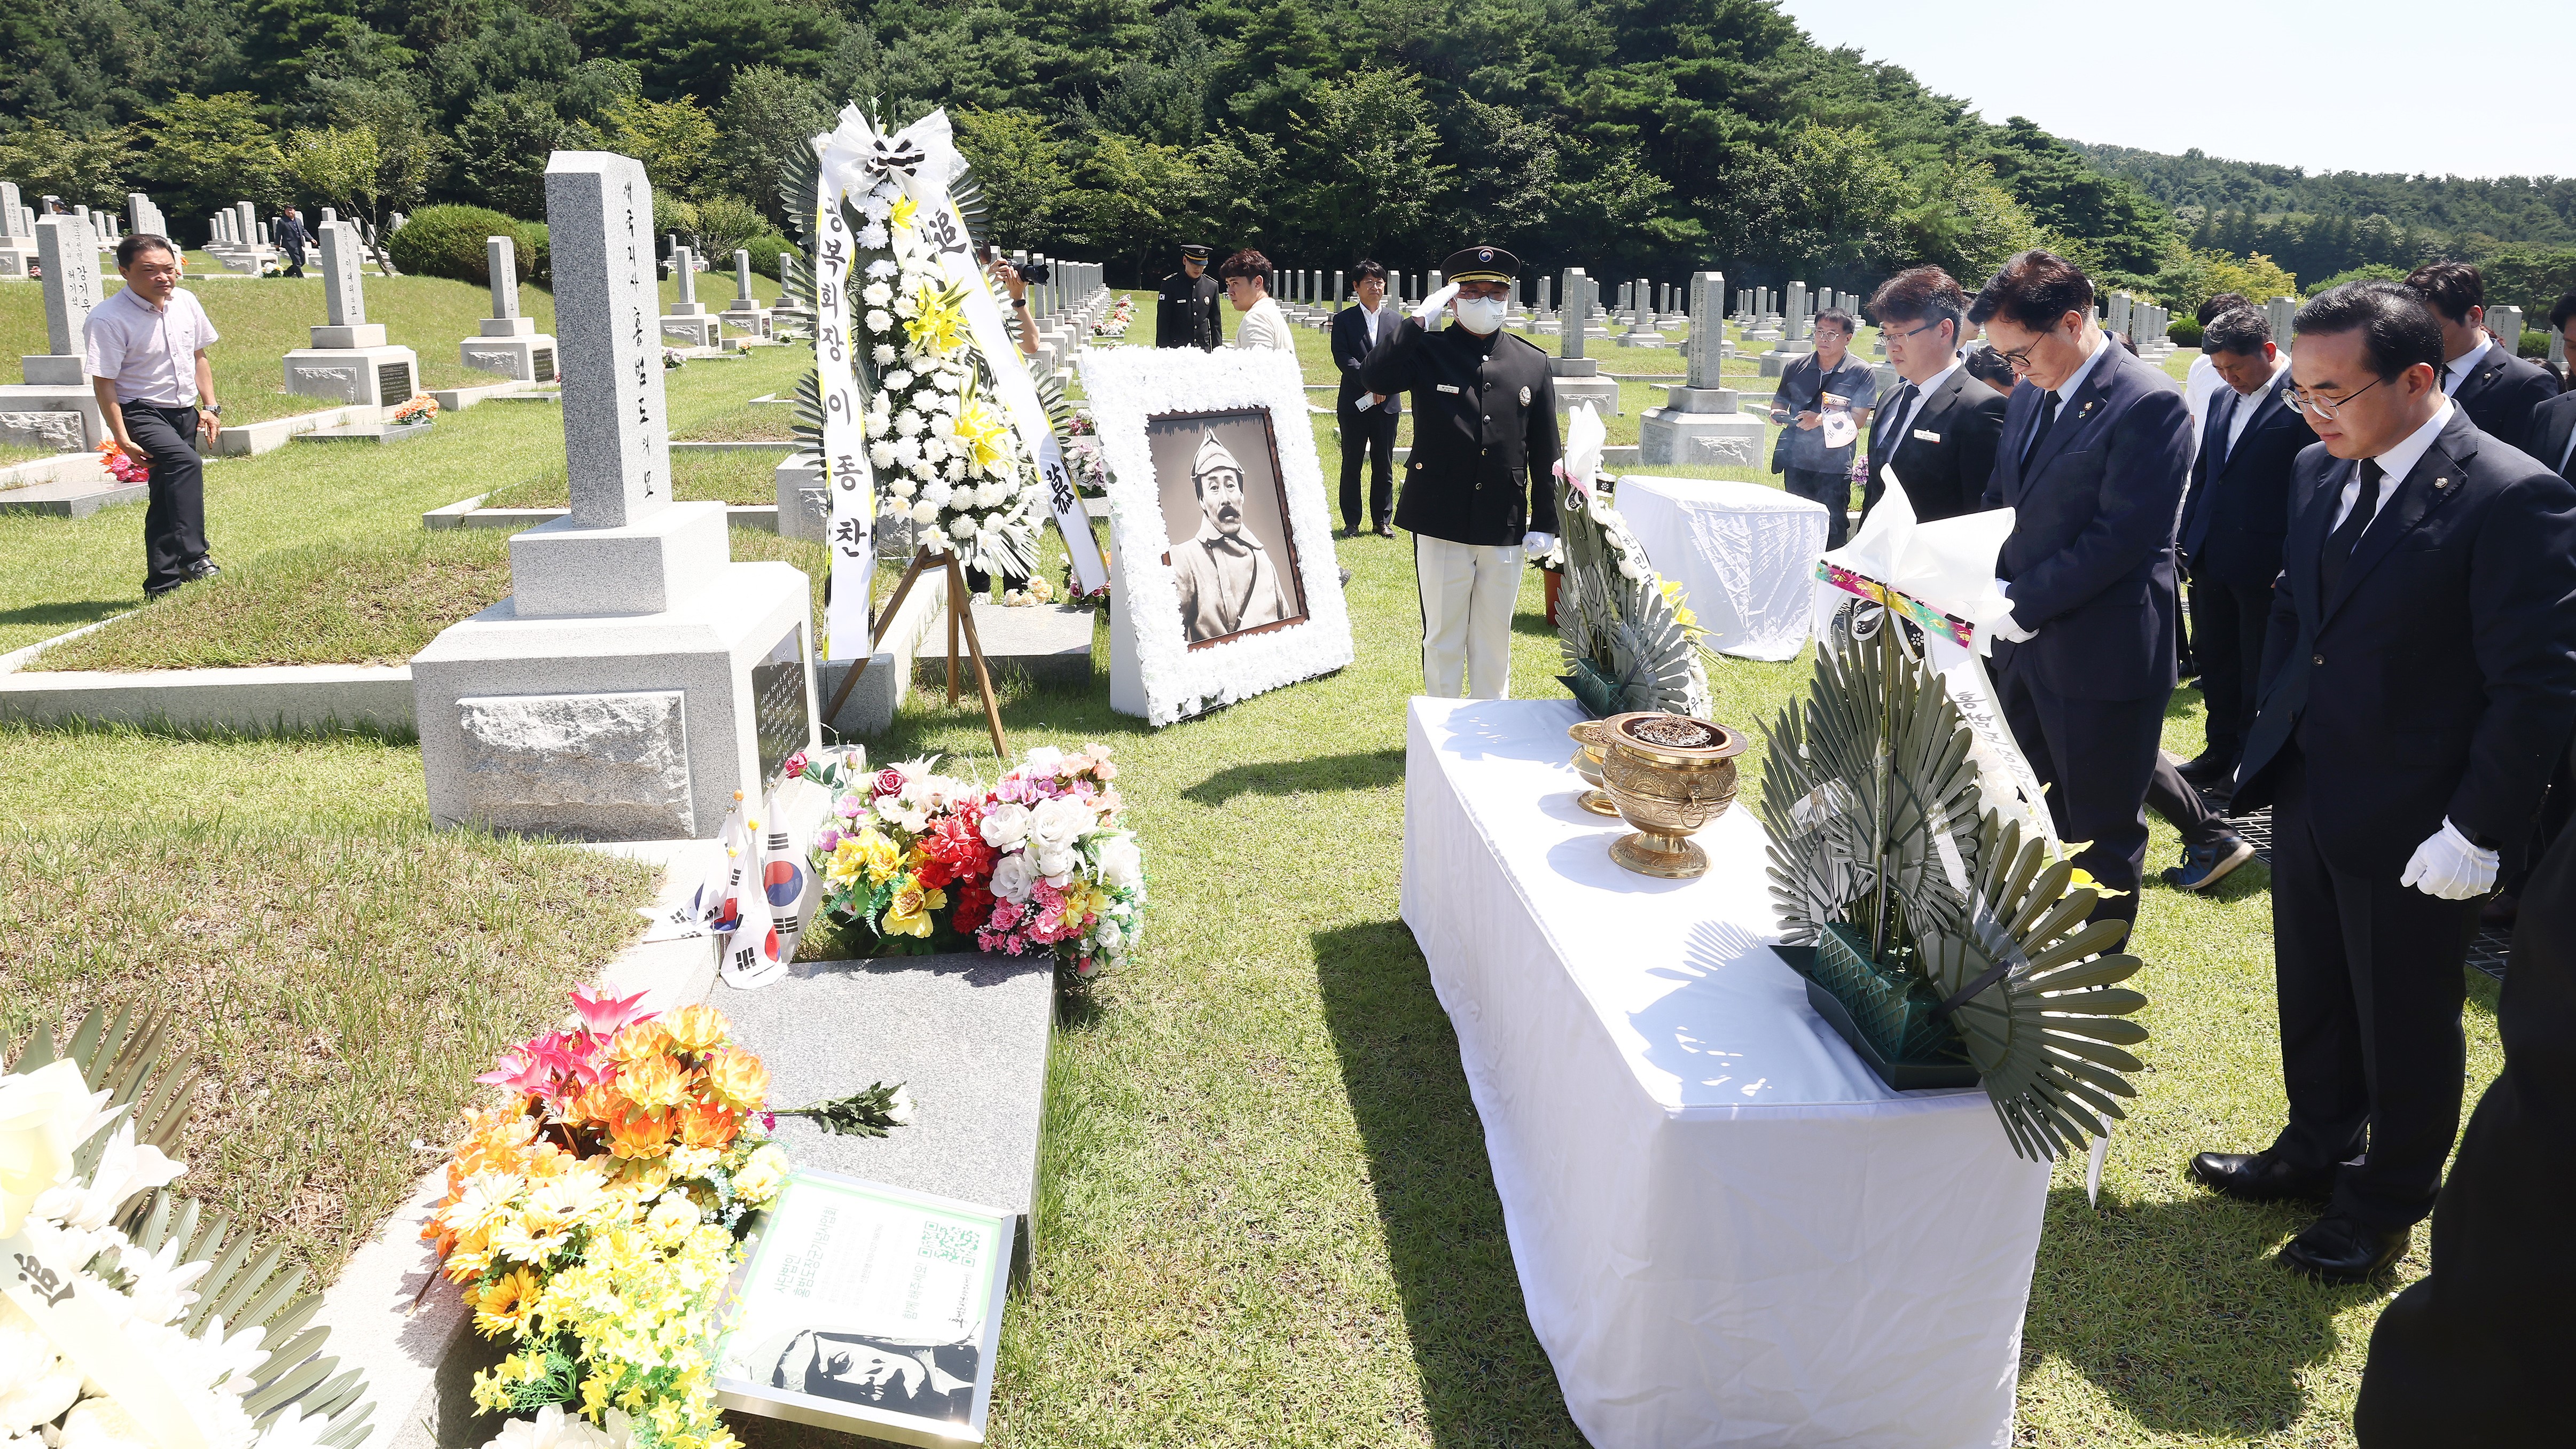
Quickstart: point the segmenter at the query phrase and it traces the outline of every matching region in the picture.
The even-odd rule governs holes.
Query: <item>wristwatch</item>
[[[207,404],[205,410],[219,418],[223,415],[223,408],[220,402]]]
[[[1025,309],[1027,305],[1025,296],[1012,298],[1012,306],[1016,309]]]

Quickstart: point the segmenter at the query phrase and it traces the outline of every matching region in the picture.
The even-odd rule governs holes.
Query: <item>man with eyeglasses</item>
[[[2093,918],[2135,921],[2148,831],[2143,811],[2152,778],[2171,769],[2159,751],[2165,706],[2177,681],[2175,523],[2192,456],[2189,416],[2175,381],[2111,342],[2095,321],[2093,284],[2077,267],[2043,250],[2013,256],[1976,297],[1968,315],[2017,374],[1984,507],[2013,507],[2016,521],[1997,562],[2012,612],[1995,627],[1999,699],[2018,742],[2044,785],[2059,838],[2086,844],[2073,859],[2107,890]],[[2186,787],[2160,791],[2188,840],[2224,832]]]
[[[1878,503],[1893,474],[1918,520],[1931,521],[1979,511],[1992,470],[2006,408],[2004,395],[1972,376],[1964,367],[1958,341],[1969,301],[1961,287],[1941,267],[1925,266],[1903,271],[1882,284],[1867,303],[1885,342],[1889,363],[1904,383],[1876,416],[1867,453],[1869,470],[1864,492],[1864,514]]]
[[[1475,246],[1450,255],[1442,268],[1450,280],[1413,313],[1385,330],[1359,371],[1360,386],[1382,396],[1409,392],[1415,437],[1393,522],[1413,534],[1422,621],[1425,692],[1434,697],[1508,698],[1512,617],[1522,584],[1524,551],[1544,552],[1555,545],[1555,467],[1561,451],[1548,355],[1502,328],[1519,261],[1499,246]],[[1443,309],[1453,309],[1457,325],[1430,331]]]
[[[210,442],[219,434],[221,406],[216,398],[208,349],[219,335],[194,295],[180,288],[182,264],[176,247],[162,236],[137,232],[121,240],[115,254],[124,287],[90,313],[84,331],[88,370],[115,443],[148,467],[149,498],[144,522],[147,598],[159,598],[190,582],[213,578],[221,571],[209,556],[204,525],[202,464],[196,447],[200,433]]]
[[[2199,1153],[2190,1171],[2210,1188],[2245,1201],[2323,1201],[2326,1212],[2280,1251],[2281,1263],[2332,1284],[2363,1283],[2392,1264],[2432,1205],[2458,1126],[2465,1060],[2460,1022],[2466,949],[2503,854],[2526,840],[2554,761],[2576,726],[2576,488],[2530,457],[2483,434],[2443,388],[2444,332],[2418,295],[2397,283],[2358,282],[2328,290],[2298,311],[2290,377],[2321,443],[2300,454],[2270,633],[2260,712],[2247,740],[2235,798],[2243,809],[2271,806],[2275,962],[2288,1125],[2259,1153]]]

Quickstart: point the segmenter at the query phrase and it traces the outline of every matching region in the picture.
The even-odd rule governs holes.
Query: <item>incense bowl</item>
[[[1622,819],[1637,832],[1612,843],[1611,857],[1626,870],[1661,878],[1692,878],[1706,873],[1709,864],[1705,851],[1688,837],[1731,806],[1739,786],[1735,759],[1748,745],[1745,735],[1708,721],[1661,712],[1632,712],[1611,717],[1597,726],[1607,745],[1603,753],[1602,782]]]
[[[1601,721],[1583,720],[1569,727],[1568,734],[1578,745],[1569,763],[1588,788],[1578,794],[1577,805],[1585,811],[1604,816],[1618,816],[1618,808],[1603,787],[1604,748],[1606,743],[1601,733],[1603,727]]]

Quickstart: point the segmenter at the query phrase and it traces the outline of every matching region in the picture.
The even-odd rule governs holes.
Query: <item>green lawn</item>
[[[1342,540],[1358,658],[1349,669],[1156,732],[1106,710],[1103,648],[1088,690],[1004,689],[1012,746],[1110,741],[1147,851],[1155,902],[1143,949],[1066,1019],[1046,1140],[1045,1242],[1008,1312],[991,1439],[997,1446],[1578,1445],[1526,1319],[1454,1039],[1398,913],[1405,698],[1418,687],[1417,610],[1405,542]],[[0,839],[0,883],[16,887],[0,954],[0,1030],[64,1021],[92,999],[180,1002],[217,1074],[191,1187],[287,1231],[326,1272],[414,1170],[481,1053],[554,1011],[558,990],[632,933],[645,872],[583,853],[427,832],[417,751],[364,736],[274,742],[0,728],[0,790],[15,806]],[[2113,1142],[2100,1209],[2084,1204],[2079,1161],[2058,1168],[2031,1295],[2016,1443],[2053,1446],[2342,1445],[2378,1292],[2312,1288],[2267,1261],[2303,1216],[2217,1201],[2182,1180],[2191,1151],[2262,1146],[2283,1111],[2273,1024],[2267,873],[2249,866],[2209,900],[2149,887],[2137,936],[2152,1039],[2133,1117]],[[420,508],[561,473],[560,424],[551,408],[499,404],[442,422],[440,438],[362,455],[295,448],[210,469],[220,555],[250,583],[318,578],[317,557],[398,563],[444,545],[466,556],[489,541],[419,542]],[[131,606],[137,509],[79,523],[0,519],[2,645]],[[875,756],[937,752],[990,772],[980,710],[918,691]],[[802,371],[787,350],[673,374],[675,415],[711,416]],[[1805,664],[1714,663],[1717,717],[1750,727],[1804,687]],[[1527,577],[1513,647],[1520,691],[1550,697],[1558,658]],[[2471,977],[2469,1094],[2499,1067],[2489,984]],[[2200,703],[2186,691],[2169,711],[2167,747],[2195,751]],[[221,600],[211,588],[154,607],[173,627]],[[2157,825],[2153,865],[2174,859],[2175,837]],[[2423,1272],[2421,1235],[2397,1280]],[[425,622],[376,619],[388,639]],[[255,637],[248,613],[220,626]]]

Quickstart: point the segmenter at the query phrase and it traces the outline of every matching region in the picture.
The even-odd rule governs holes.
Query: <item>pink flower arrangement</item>
[[[102,443],[98,450],[103,464],[117,481],[129,484],[140,484],[148,481],[148,469],[146,463],[112,439]]]

